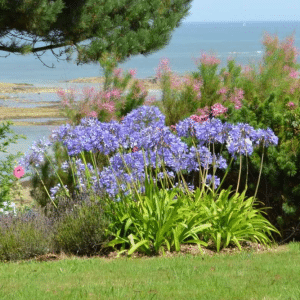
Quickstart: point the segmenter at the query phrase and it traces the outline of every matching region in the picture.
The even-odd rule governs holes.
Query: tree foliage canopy
[[[132,55],[142,54],[146,56],[165,47],[170,41],[172,31],[179,26],[182,19],[189,15],[190,4],[192,0],[0,0],[0,39],[9,37],[10,41],[5,44],[0,41],[0,50],[16,54],[34,53],[40,59],[39,53],[50,49],[57,58],[65,52],[69,62],[75,47],[78,53],[76,64],[96,63],[105,52],[117,54],[120,64]],[[42,47],[35,47],[36,42],[43,42],[50,45]],[[66,47],[57,56],[52,49]],[[20,41],[16,42],[15,37],[26,40],[25,44],[19,45]],[[79,45],[79,43],[90,39],[89,45]],[[22,37],[26,35],[30,36],[32,41]]]

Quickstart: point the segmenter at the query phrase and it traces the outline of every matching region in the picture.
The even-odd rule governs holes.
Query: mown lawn
[[[300,243],[292,243],[273,251],[260,253],[243,251],[235,254],[205,256],[180,255],[173,257],[123,258],[108,259],[96,257],[90,258],[67,257],[57,261],[38,262],[33,260],[27,261],[0,263],[0,299],[113,299],[268,299],[300,299]]]

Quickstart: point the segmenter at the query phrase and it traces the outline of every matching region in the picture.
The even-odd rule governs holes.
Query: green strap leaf
[[[139,242],[138,243],[133,245],[128,252],[128,255],[130,255],[136,251],[137,249],[143,245],[147,244],[149,241],[147,240],[143,240]],[[149,248],[148,246],[147,248]]]

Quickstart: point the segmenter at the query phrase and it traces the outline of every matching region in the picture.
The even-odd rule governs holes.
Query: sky
[[[211,0],[207,1],[201,0],[193,0],[191,4],[190,15],[183,20],[182,23],[191,22],[235,22],[242,21],[240,22],[253,21],[300,21],[300,0],[223,0]]]

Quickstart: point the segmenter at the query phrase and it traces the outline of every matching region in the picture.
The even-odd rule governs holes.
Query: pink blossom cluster
[[[159,64],[158,68],[156,68],[156,75],[157,73],[156,77],[159,79],[163,78],[162,77],[165,73],[169,73],[170,75],[171,71],[171,70],[169,66],[169,61],[166,57],[165,59],[162,59]]]
[[[171,88],[175,90],[181,90],[184,84],[184,82],[185,80],[181,78],[176,74],[173,73],[170,79],[171,84]]]
[[[289,77],[294,78],[298,78],[298,77],[300,73],[299,72],[295,70],[295,71],[290,72]]]
[[[295,108],[295,103],[294,102],[290,102],[286,104],[288,105],[287,106],[290,108]]]
[[[299,93],[300,89],[300,80],[298,79],[295,80],[294,79],[290,87],[289,93],[294,94],[295,91],[298,91]]]
[[[249,79],[253,79],[253,76],[252,71],[254,71],[252,67],[248,66],[246,66],[242,68],[242,72],[245,77]]]
[[[114,88],[113,90],[105,92],[104,94],[104,98],[107,100],[111,100],[109,99],[114,98],[120,99],[122,92],[122,90],[120,89]]]
[[[214,56],[212,55],[208,55],[204,53],[203,53],[200,59],[200,63],[203,65],[208,66],[219,64],[220,64],[221,61]],[[199,63],[199,59],[195,59],[197,60],[194,60],[197,65]]]
[[[104,103],[102,103],[102,107],[108,111],[112,113],[116,112],[115,111],[115,103],[111,101]]]
[[[236,87],[234,88],[234,92],[231,96],[229,100],[231,102],[235,104],[235,108],[237,109],[241,108],[242,104],[241,101],[244,97],[243,94],[244,96],[244,91],[241,89],[237,89]]]
[[[69,98],[67,98],[66,94],[67,94],[64,90],[60,89],[57,93],[62,99],[63,97],[62,104],[62,105],[67,107],[71,107],[71,104]],[[74,98],[74,94],[75,90],[72,88],[70,88],[70,96],[73,100]]]
[[[296,47],[293,46],[294,42],[294,38],[292,37],[287,38],[286,41],[287,42],[283,42],[279,45],[278,35],[274,37],[276,38],[271,38],[273,37],[267,33],[264,37],[264,39],[263,44],[269,49],[266,53],[267,56],[271,56],[274,51],[274,50],[279,49],[283,50],[285,59],[285,62],[291,62],[296,63],[297,61],[297,57],[299,54],[299,52]]]
[[[170,127],[172,131],[176,131],[176,125],[171,125]]]
[[[297,61],[297,57],[299,54],[299,52],[296,47],[293,46],[294,42],[294,38],[293,37],[289,37],[288,39],[287,37],[285,44],[284,41],[281,45],[281,49],[283,49],[285,54],[285,56],[287,60],[291,60],[293,57],[293,63],[296,63]]]
[[[86,115],[89,117],[97,118],[98,115],[96,111],[91,111]]]
[[[299,72],[293,68],[288,66],[289,65],[285,65],[283,68],[284,71],[288,71],[289,73],[289,77],[292,78],[298,78]]]
[[[209,115],[209,110],[208,106],[206,106],[202,109],[198,109],[197,112],[200,115],[193,115],[189,118],[191,118],[195,121],[200,123],[208,119]],[[212,113],[213,116],[216,117],[218,116],[226,113],[228,109],[221,104],[220,103],[216,103],[211,107]]]
[[[139,91],[140,92],[134,91],[134,97],[136,98],[145,97],[147,94],[147,92],[142,82],[139,81],[136,86],[137,86],[137,88]]]
[[[129,72],[129,74],[133,77],[136,75],[137,71],[136,69],[131,69]]]
[[[183,83],[188,86],[192,86],[194,91],[197,92],[198,92],[197,97],[200,98],[201,98],[201,86],[203,85],[203,81],[201,79],[199,80],[195,79],[190,76],[185,76],[183,80]]]
[[[162,59],[160,62],[158,69],[156,69],[157,75],[156,73],[156,78],[157,78],[161,79],[163,75],[165,75],[169,76],[171,89],[179,91],[185,86],[188,85],[188,86],[192,86],[194,91],[198,92],[197,97],[200,98],[201,94],[200,89],[202,84],[201,80],[197,80],[193,79],[190,75],[187,75],[182,78],[177,74],[172,72],[170,67],[169,66],[169,60],[167,59]]]
[[[122,78],[122,72],[123,72],[122,68],[118,68],[113,70],[114,77],[116,77],[120,79]],[[137,71],[136,69],[131,69],[130,68],[129,73],[133,78],[136,75]]]
[[[94,87],[90,88],[88,87],[84,87],[83,89],[83,93],[84,93],[86,98],[91,98],[92,96],[95,91]]]
[[[222,99],[224,103],[226,100],[226,93],[228,92],[228,88],[226,87],[222,87],[218,92],[217,90],[217,94],[218,94],[222,95]]]
[[[114,69],[113,73],[115,77],[116,77],[120,78],[122,73],[122,69],[120,68],[116,68],[118,69]]]
[[[203,115],[199,116],[197,115],[193,115],[189,117],[196,122],[201,123],[208,120],[209,115]]]
[[[214,116],[218,116],[219,115],[224,114],[226,113],[228,109],[221,104],[219,103],[217,103],[213,105],[212,108],[212,112]]]

